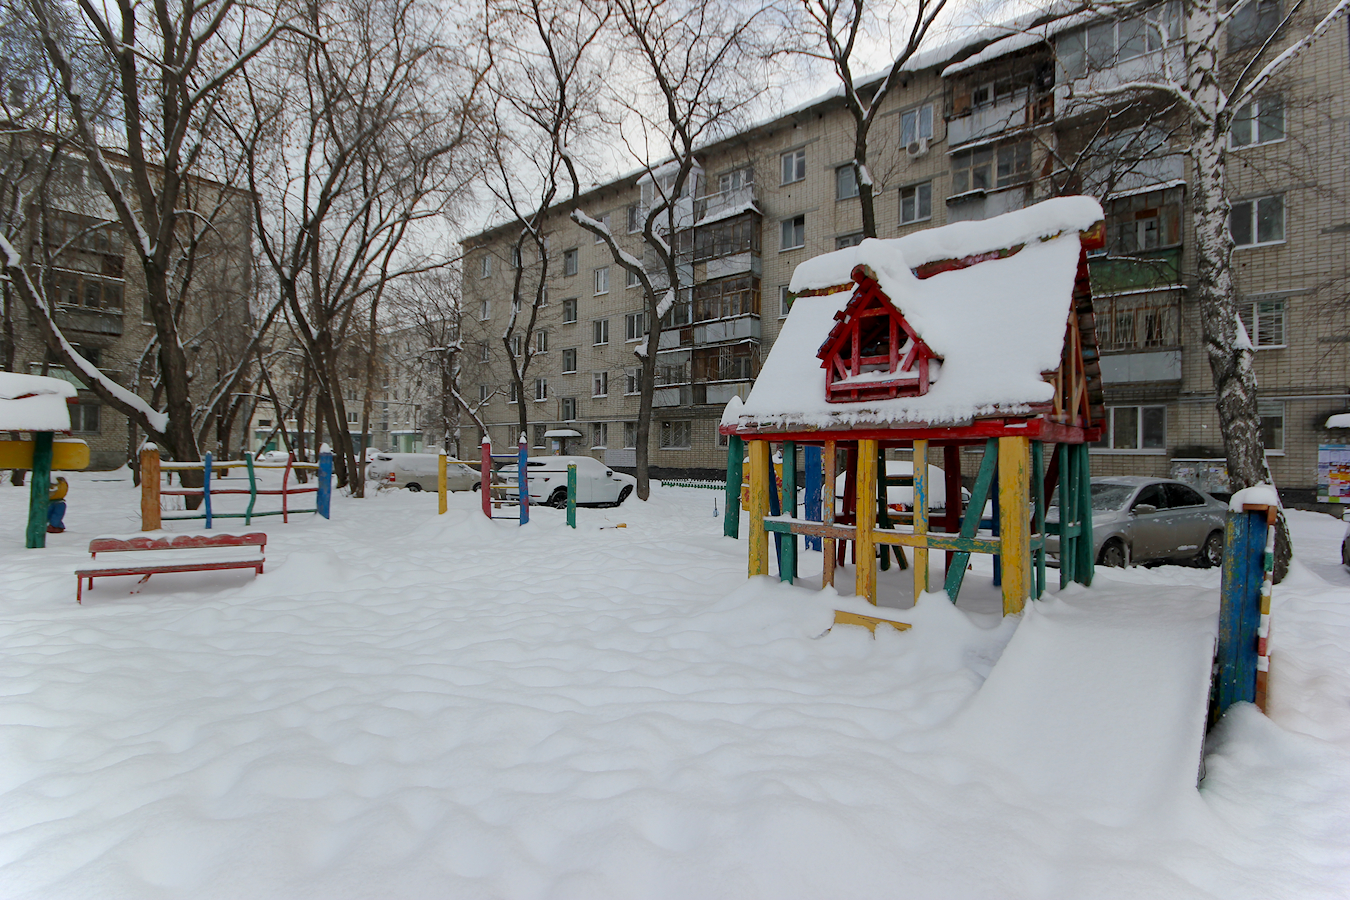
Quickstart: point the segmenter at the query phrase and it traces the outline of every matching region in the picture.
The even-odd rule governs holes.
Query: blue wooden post
[[[724,517],[724,536],[739,538],[740,500],[743,475],[744,440],[735,434],[728,437],[727,478]]]
[[[804,449],[804,485],[805,489],[804,508],[804,518],[809,521],[822,522],[822,452],[820,447],[807,445]],[[807,549],[819,551],[822,549],[822,538],[818,536],[806,536],[803,543]]]
[[[517,464],[519,509],[519,524],[523,525],[529,523],[529,503],[528,488],[529,484],[528,465],[528,450],[526,436],[522,432],[518,444],[518,460]]]
[[[333,453],[325,444],[319,455],[319,469],[318,488],[316,496],[316,507],[319,514],[326,519],[330,519],[333,472]]]
[[[1228,513],[1225,529],[1225,543],[1222,569],[1216,702],[1215,716],[1220,716],[1233,704],[1239,702],[1255,702],[1257,683],[1257,639],[1260,616],[1260,597],[1263,580],[1266,536],[1266,512],[1262,511]]]
[[[796,506],[796,467],[797,455],[795,442],[789,441],[783,444],[782,510],[784,514],[795,518],[797,513]],[[780,580],[792,583],[797,575],[797,535],[785,533],[782,537],[782,553],[780,559]]]
[[[26,532],[26,547],[30,549],[45,548],[46,530],[48,523],[49,497],[51,479],[50,475],[53,456],[53,432],[34,432],[33,464],[30,473],[30,494],[29,511]]]
[[[204,473],[203,486],[203,501],[205,516],[205,528],[209,531],[212,527],[211,482],[212,468],[212,455],[209,451],[204,455],[203,469]]]
[[[567,471],[567,526],[576,529],[576,504],[577,482],[577,468],[575,464],[569,464]]]

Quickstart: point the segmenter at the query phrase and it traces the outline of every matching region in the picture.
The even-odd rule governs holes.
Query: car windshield
[[[1091,487],[1091,502],[1093,510],[1110,511],[1123,507],[1135,489],[1131,485],[1107,483],[1093,483]],[[1059,505],[1059,490],[1058,485],[1052,493],[1047,507],[1057,509]]]

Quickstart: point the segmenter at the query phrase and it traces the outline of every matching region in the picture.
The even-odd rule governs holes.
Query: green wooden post
[[[1073,447],[1079,461],[1076,467],[1079,496],[1079,511],[1077,517],[1080,525],[1078,553],[1075,565],[1075,580],[1086,586],[1092,585],[1095,568],[1092,504],[1090,476],[1090,453],[1088,444],[1080,444]]]
[[[994,476],[998,453],[998,438],[988,438],[983,457],[971,494],[970,501],[961,524],[960,537],[969,539],[975,537]],[[959,594],[970,555],[969,551],[954,552],[952,563],[948,570],[944,588],[954,604]],[[952,503],[949,493],[947,502]]]
[[[50,475],[53,452],[53,432],[34,432],[33,464],[30,473],[30,499],[26,538],[26,547],[32,549],[45,547],[46,533],[51,479]]]
[[[576,504],[577,482],[577,469],[575,464],[569,464],[567,475],[567,526],[576,529]]]
[[[248,505],[244,516],[246,525],[251,524],[251,519],[257,498],[257,488],[255,471],[254,466],[254,454],[251,452],[245,452],[244,456],[248,474],[250,487],[250,495]]]
[[[1057,448],[1060,456],[1059,475],[1060,519],[1060,590],[1064,589],[1068,584],[1074,581],[1074,567],[1077,557],[1077,546],[1072,533],[1078,512],[1077,491],[1073,475],[1074,468],[1070,445],[1061,443]]]
[[[1044,447],[1042,441],[1036,440],[1031,442],[1032,458],[1032,487],[1034,518],[1034,532],[1041,536],[1041,546],[1034,552],[1035,566],[1034,598],[1040,599],[1044,592],[1046,580],[1045,522],[1044,469]]]
[[[796,478],[797,448],[795,442],[787,441],[782,446],[783,465],[781,510],[784,516],[796,517]],[[792,583],[797,575],[797,557],[798,537],[794,534],[788,534],[781,539],[780,580]]]
[[[728,439],[727,458],[727,477],[724,519],[724,536],[739,538],[740,501],[743,472],[744,444],[743,439],[736,435],[730,435]]]

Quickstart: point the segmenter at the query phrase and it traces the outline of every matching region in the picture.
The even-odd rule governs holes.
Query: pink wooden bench
[[[77,578],[77,603],[82,603],[82,592],[86,578],[92,590],[94,577],[138,574],[143,576],[137,584],[143,584],[154,574],[253,568],[256,574],[263,573],[266,534],[260,532],[238,535],[228,534],[117,538],[105,537],[92,540],[89,547],[92,563],[75,571]],[[97,559],[99,553],[112,554],[113,558]]]

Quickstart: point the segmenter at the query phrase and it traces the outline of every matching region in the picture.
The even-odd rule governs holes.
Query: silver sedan
[[[1098,565],[1118,567],[1147,562],[1192,562],[1206,566],[1220,566],[1223,556],[1223,536],[1227,505],[1179,481],[1135,476],[1107,476],[1091,478],[1091,499],[1093,519],[1094,556]],[[1047,536],[1047,558],[1053,564],[1058,564],[1059,541],[1057,536]],[[1059,522],[1058,493],[1057,489],[1047,509],[1046,522]]]

